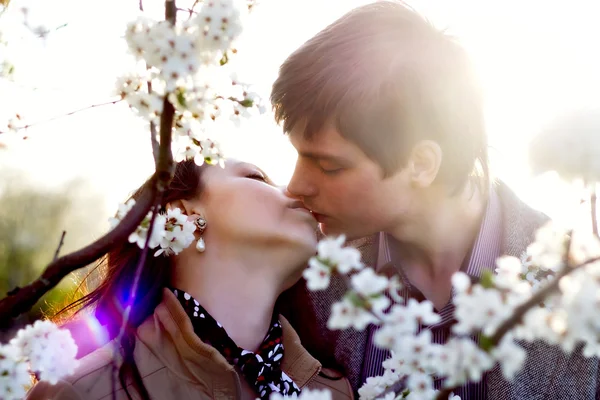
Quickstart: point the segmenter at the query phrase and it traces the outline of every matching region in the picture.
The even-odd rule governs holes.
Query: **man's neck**
[[[403,227],[397,232],[392,232],[389,245],[392,262],[401,267],[403,272],[413,286],[420,290],[426,298],[433,302],[437,309],[442,308],[449,300],[451,296],[451,278],[454,273],[459,271],[469,254],[477,237],[486,208],[487,200],[486,196],[477,189],[469,188],[462,193],[454,197],[447,197],[441,196],[433,202],[430,198],[427,204],[427,209],[420,213],[419,218]]]

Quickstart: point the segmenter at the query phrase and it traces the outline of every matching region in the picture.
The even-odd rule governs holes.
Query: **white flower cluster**
[[[31,385],[31,380],[27,363],[24,359],[20,357],[16,347],[9,345],[4,345],[0,347],[0,398],[4,400],[19,400],[25,397],[27,386]]]
[[[309,267],[304,271],[303,275],[307,282],[308,288],[313,291],[326,289],[329,286],[331,274],[335,272],[346,274],[354,270],[361,270],[363,266],[360,253],[357,249],[350,247],[343,247],[346,240],[344,234],[336,238],[326,238],[320,241],[317,248],[317,256],[313,257],[309,260]]]
[[[207,139],[206,130],[208,122],[228,118],[237,123],[244,117],[248,117],[258,112],[264,112],[265,108],[258,96],[248,85],[240,82],[235,75],[227,71],[225,64],[234,52],[232,45],[241,32],[244,19],[248,11],[248,3],[244,0],[214,0],[201,3],[201,8],[193,18],[173,25],[167,21],[154,21],[143,17],[129,24],[125,37],[130,50],[137,59],[145,63],[144,72],[122,76],[117,83],[117,92],[137,114],[151,122],[157,123],[167,100],[175,108],[173,140],[177,160],[193,158],[199,166],[204,162],[215,164],[220,162],[222,153],[216,143]],[[150,83],[152,90],[147,89]]]
[[[506,379],[512,379],[525,363],[526,351],[515,341],[520,340],[530,341],[541,340],[561,346],[566,352],[572,351],[577,344],[584,344],[584,356],[600,356],[600,324],[596,313],[600,305],[600,240],[590,233],[570,232],[550,223],[537,230],[534,242],[527,248],[526,265],[518,258],[505,256],[498,259],[495,274],[484,274],[480,283],[474,284],[466,274],[459,272],[452,277],[456,323],[452,327],[453,336],[443,345],[432,343],[432,335],[426,326],[438,323],[440,318],[429,301],[418,302],[410,298],[406,303],[396,295],[398,284],[387,278],[376,275],[372,269],[363,267],[357,250],[343,247],[346,238],[326,239],[319,244],[318,255],[312,258],[304,275],[311,290],[322,290],[328,287],[332,273],[347,273],[359,270],[349,278],[350,290],[340,302],[334,304],[328,324],[329,329],[364,329],[370,324],[381,324],[374,336],[374,342],[379,347],[391,350],[392,356],[383,363],[385,375],[369,378],[359,392],[361,399],[388,398],[433,399],[437,394],[433,385],[433,376],[444,379],[444,387],[453,387],[480,380],[484,372],[498,363]],[[558,293],[531,307],[520,323],[515,325],[495,343],[490,340],[502,325],[511,318],[517,308],[527,302],[548,284],[556,284],[558,278]],[[402,379],[404,383],[402,395],[384,392]],[[482,334],[479,345],[470,338]],[[556,278],[557,274],[566,272],[566,276]],[[390,306],[390,297],[397,303]]]
[[[195,239],[194,234],[196,227],[194,223],[178,208],[168,209],[166,214],[159,213],[155,218],[151,237],[148,244],[149,248],[153,249],[160,247],[153,255],[159,257],[162,253],[166,256],[178,254],[190,245]],[[130,234],[128,239],[130,243],[136,243],[142,250],[145,246],[152,217],[152,211],[150,211],[134,232]],[[130,199],[127,203],[119,205],[117,213],[115,217],[108,219],[111,229],[117,226],[125,216],[135,205],[135,199]]]
[[[72,374],[79,364],[76,358],[77,346],[68,330],[60,329],[53,322],[37,320],[34,324],[19,330],[15,338],[11,340],[9,344],[0,346],[0,398],[5,400],[22,399],[25,395],[27,387],[31,385],[30,371],[37,374],[40,380],[55,384],[61,379]]]
[[[574,269],[566,276],[559,278],[558,284],[559,292],[542,306],[530,309],[525,316],[523,323],[515,329],[515,336],[521,339],[531,341],[540,339],[552,344],[561,346],[565,352],[570,352],[579,344],[584,344],[583,354],[588,357],[600,356],[600,341],[598,335],[600,328],[600,323],[597,316],[597,311],[600,304],[600,240],[594,235],[576,231],[571,234],[569,254],[563,258],[570,260],[565,268]]]

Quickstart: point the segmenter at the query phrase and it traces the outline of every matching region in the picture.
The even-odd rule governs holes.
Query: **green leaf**
[[[180,89],[178,89],[176,93],[177,102],[183,107],[187,107],[187,106],[184,94],[184,90]]]
[[[221,59],[220,61],[220,65],[222,66],[226,64],[229,60],[228,58],[228,54],[226,52]]]
[[[480,334],[479,337],[479,344],[480,348],[487,352],[490,352],[494,347],[491,337],[485,336],[487,335]]]
[[[249,99],[245,99],[239,102],[239,104],[243,106],[248,108],[253,106],[253,100]]]
[[[352,291],[348,291],[345,296],[354,306],[362,308],[365,306],[365,302],[356,292]]]
[[[479,282],[481,286],[487,289],[495,287],[494,282],[494,276],[493,272],[489,270],[485,270],[482,275],[480,282]]]

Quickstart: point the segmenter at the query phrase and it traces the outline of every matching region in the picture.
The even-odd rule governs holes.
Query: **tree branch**
[[[151,142],[155,164],[155,166],[158,162],[160,150],[159,152],[159,144],[157,140],[157,136],[156,125],[153,121],[150,121],[150,128]],[[148,81],[147,84],[148,93],[151,94],[153,90],[151,81]]]
[[[46,123],[69,116],[73,115],[77,113],[99,107],[109,105],[113,105],[124,100],[119,98],[119,99],[103,103],[95,104],[78,109],[65,114],[53,117],[46,120],[38,121],[33,123],[18,127],[13,128],[14,131],[17,131],[25,129],[41,124]],[[0,131],[0,134],[6,133],[8,132]]]
[[[64,240],[66,233],[63,229],[60,240],[54,255],[53,261],[55,261],[57,260],[60,253],[60,251],[64,243]]]

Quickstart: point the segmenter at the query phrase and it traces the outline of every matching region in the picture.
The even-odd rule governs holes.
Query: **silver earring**
[[[199,252],[204,252],[206,247],[205,244],[204,240],[202,236],[206,228],[207,224],[206,220],[202,217],[198,217],[194,222],[195,225],[197,229],[200,234],[200,238],[198,240],[196,244],[196,250]]]

